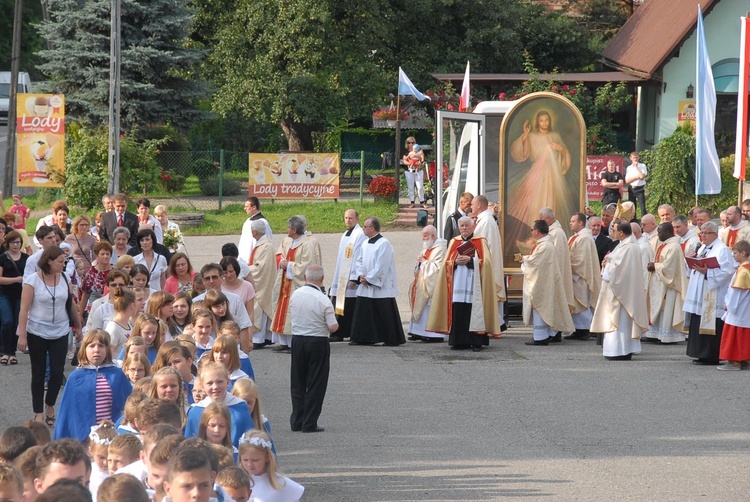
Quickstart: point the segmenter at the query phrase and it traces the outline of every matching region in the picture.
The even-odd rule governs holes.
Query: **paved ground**
[[[264,409],[272,425],[283,471],[306,486],[306,501],[363,501],[466,500],[595,501],[608,500],[679,501],[750,500],[748,372],[724,373],[709,367],[693,367],[684,355],[685,346],[644,346],[644,353],[631,362],[606,362],[594,342],[570,342],[548,347],[525,347],[529,333],[519,325],[480,354],[452,352],[446,345],[409,342],[403,347],[352,347],[342,343],[332,345],[332,373],[321,422],[327,429],[322,435],[289,432],[289,357],[265,349],[251,354]],[[0,409],[0,428],[31,418],[28,358],[22,357],[19,366],[0,368],[5,390]],[[406,293],[420,239],[417,232],[386,233],[397,249],[402,319],[407,319]],[[188,250],[197,266],[215,257],[225,238],[188,238]],[[320,235],[326,271],[331,271],[339,236]]]

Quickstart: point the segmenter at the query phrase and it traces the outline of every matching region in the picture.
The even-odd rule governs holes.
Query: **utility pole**
[[[11,64],[11,77],[9,99],[6,160],[3,181],[3,193],[9,195],[13,193],[13,185],[15,174],[15,143],[17,123],[16,117],[17,101],[18,77],[20,66],[22,16],[23,4],[22,0],[15,0]]]
[[[112,0],[111,11],[111,37],[110,70],[109,115],[109,138],[108,171],[109,177],[108,192],[113,194],[120,192],[120,82],[121,74],[120,56],[121,42],[121,0]]]

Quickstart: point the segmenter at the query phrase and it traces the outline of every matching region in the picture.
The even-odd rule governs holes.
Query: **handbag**
[[[66,276],[65,272],[62,272],[61,275],[66,283],[68,293],[65,305],[66,311],[69,318],[69,324],[71,328],[75,327],[73,312],[74,304],[74,300],[73,295],[70,291],[70,284]]]

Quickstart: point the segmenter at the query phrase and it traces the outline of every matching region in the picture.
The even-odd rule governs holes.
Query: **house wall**
[[[689,84],[696,86],[696,54],[697,34],[695,29],[679,50],[679,56],[673,58],[664,66],[662,76],[666,87],[656,99],[656,107],[650,110],[658,123],[658,141],[671,135],[676,130],[679,101],[686,101],[686,91]],[[740,17],[746,15],[748,8],[748,0],[720,0],[708,15],[704,15],[704,26],[709,57],[712,65],[728,58],[737,58],[739,53],[740,25]]]

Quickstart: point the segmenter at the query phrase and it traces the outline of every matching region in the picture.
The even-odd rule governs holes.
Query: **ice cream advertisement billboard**
[[[60,171],[64,169],[65,126],[64,121],[65,112],[64,107],[64,96],[57,94],[27,94],[23,93],[17,95],[17,132],[16,136],[17,168],[18,175],[17,183],[18,187],[56,187],[61,186],[49,179],[50,172],[54,170]]]
[[[335,153],[291,153],[283,154],[249,153],[249,195],[261,198],[299,199],[310,198],[339,198],[339,156]]]

